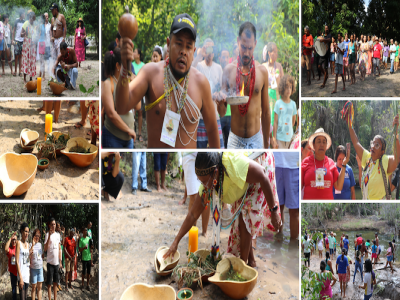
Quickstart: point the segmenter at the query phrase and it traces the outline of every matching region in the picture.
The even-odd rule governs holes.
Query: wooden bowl
[[[121,296],[120,300],[161,300],[159,299],[166,300],[176,300],[176,292],[171,286],[167,285],[156,285],[154,286],[142,283],[136,283],[127,288]]]
[[[24,193],[29,189],[33,182],[37,171],[37,167],[38,161],[36,156],[31,154],[6,153],[0,156],[0,186],[3,187],[3,194],[8,198],[12,196],[18,196]]]
[[[25,84],[26,89],[27,87],[28,92],[32,92],[36,90],[37,88],[37,80],[33,80],[35,81],[30,81]]]
[[[48,168],[50,161],[49,163],[49,159],[45,158],[41,158],[38,162],[38,167],[40,170],[44,170]]]
[[[39,138],[39,134],[37,131],[33,131],[29,129],[26,128],[21,131],[20,136],[21,141],[24,146],[32,146],[37,142]]]
[[[241,299],[247,296],[254,288],[257,282],[258,273],[255,269],[248,266],[240,258],[234,257],[230,257],[222,260],[218,263],[215,275],[209,278],[209,282],[213,283],[220,287],[225,294],[233,299]],[[232,263],[233,269],[249,281],[243,282],[231,281],[227,280],[223,280],[224,275],[230,268],[230,263]]]
[[[60,152],[65,155],[70,159],[72,163],[79,167],[86,167],[90,165],[94,160],[97,156],[98,151],[98,147],[89,143],[85,138],[78,137],[76,138],[72,138],[68,141],[65,149]],[[90,147],[90,149],[91,153],[86,154],[80,153],[69,152],[69,150],[75,146],[79,146],[84,148],[86,149]]]
[[[50,85],[50,89],[51,89],[54,95],[59,95],[64,91],[68,89],[65,87],[65,83],[59,84],[60,83],[50,82],[49,85]]]

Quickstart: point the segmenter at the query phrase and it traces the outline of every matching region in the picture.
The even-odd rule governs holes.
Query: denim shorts
[[[103,126],[102,133],[102,144],[103,148],[112,148],[116,149],[121,148],[134,149],[134,144],[133,139],[132,139],[128,141],[123,140],[115,136]]]
[[[392,262],[393,260],[393,256],[387,256],[387,260],[388,262]]]
[[[30,282],[31,284],[35,284],[39,282],[40,283],[44,282],[43,269],[44,268],[39,268],[41,269],[30,269]]]
[[[228,142],[227,149],[263,149],[264,147],[263,140],[263,136],[260,131],[253,136],[249,138],[243,138],[236,135],[231,131],[230,131],[228,139]]]
[[[383,57],[383,63],[387,63],[388,57],[384,56]]]
[[[330,61],[333,62],[335,61],[335,53],[331,53],[330,56]]]
[[[154,171],[165,171],[166,169],[167,161],[168,157],[168,153],[164,152],[165,153],[154,153]]]

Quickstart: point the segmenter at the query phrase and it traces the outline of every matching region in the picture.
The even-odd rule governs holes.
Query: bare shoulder
[[[152,75],[153,78],[155,74],[156,74],[163,71],[164,66],[165,62],[163,61],[161,61],[156,63],[152,62],[145,64],[141,69],[139,73],[140,75],[142,72],[146,75]],[[135,75],[138,76],[138,74]]]
[[[196,83],[197,83],[202,87],[209,85],[208,81],[204,74],[200,72],[197,68],[191,67],[190,70],[190,78],[194,78]]]
[[[260,72],[263,76],[267,76],[268,78],[268,72],[267,68],[263,65],[256,61],[255,64],[256,70]]]

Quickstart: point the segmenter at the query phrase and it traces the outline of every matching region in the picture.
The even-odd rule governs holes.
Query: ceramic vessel
[[[39,133],[36,131],[34,131],[26,128],[21,131],[20,136],[21,141],[24,146],[32,146],[38,141],[39,137]]]
[[[54,82],[50,82],[50,88],[52,91],[54,95],[59,95],[64,91],[68,89],[65,87],[65,83],[61,84],[56,83]]]
[[[222,260],[218,263],[215,275],[209,278],[209,282],[213,283],[220,287],[225,294],[233,299],[241,299],[249,295],[257,283],[258,273],[255,269],[248,266],[240,258],[234,257],[230,257]],[[225,274],[229,271],[231,262],[233,269],[244,277],[248,281],[242,282],[224,280]]]
[[[176,300],[176,292],[171,286],[167,285],[156,285],[154,286],[142,283],[136,283],[127,288],[121,296],[120,300]]]
[[[0,156],[0,185],[3,189],[3,194],[8,198],[12,196],[18,196],[26,192],[31,186],[34,180],[37,171],[37,167],[38,161],[35,155],[29,154],[6,153]]]
[[[154,258],[154,266],[157,274],[161,276],[167,276],[172,274],[174,268],[162,271],[160,269],[160,264],[157,259],[157,256],[160,251],[164,249],[167,249],[168,251],[168,247],[166,246],[161,246],[156,252]]]
[[[43,158],[39,160],[38,163],[38,167],[40,170],[44,170],[48,168],[50,162],[49,161],[47,158]]]
[[[37,80],[33,80],[35,81],[30,81],[25,84],[26,89],[27,87],[28,92],[32,92],[36,90],[37,88]]]

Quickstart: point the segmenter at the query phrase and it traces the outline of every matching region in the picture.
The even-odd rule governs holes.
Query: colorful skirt
[[[258,236],[262,236],[264,227],[271,231],[276,231],[271,223],[271,213],[259,182],[255,184],[250,184],[247,193],[244,204],[241,210],[241,213],[232,225],[229,238],[227,252],[239,257],[240,257],[240,241],[239,218],[243,218],[247,231],[251,234],[252,240]],[[275,205],[278,205],[278,211],[280,215],[279,206],[279,201],[276,187],[275,170],[275,164],[274,157],[272,152],[266,152],[255,160],[258,163],[266,169],[268,177],[270,181],[275,201]],[[237,201],[232,204],[231,211],[233,215],[241,204],[241,196]]]
[[[85,100],[85,106],[88,107],[88,118],[90,122],[91,126],[91,129],[96,132],[97,135],[99,135],[99,101],[91,100]]]
[[[372,50],[370,50],[369,52],[368,50],[368,54],[367,69],[367,74],[371,74],[372,70]]]
[[[84,39],[83,41],[80,37],[76,37],[75,44],[75,50],[78,63],[79,62],[85,61],[85,52]]]
[[[360,72],[364,72],[366,71],[366,67],[368,60],[368,56],[366,52],[365,52],[360,55],[359,64],[359,70]]]
[[[32,77],[36,76],[36,46],[30,38],[25,38],[23,43],[22,52],[22,72],[30,77]]]

